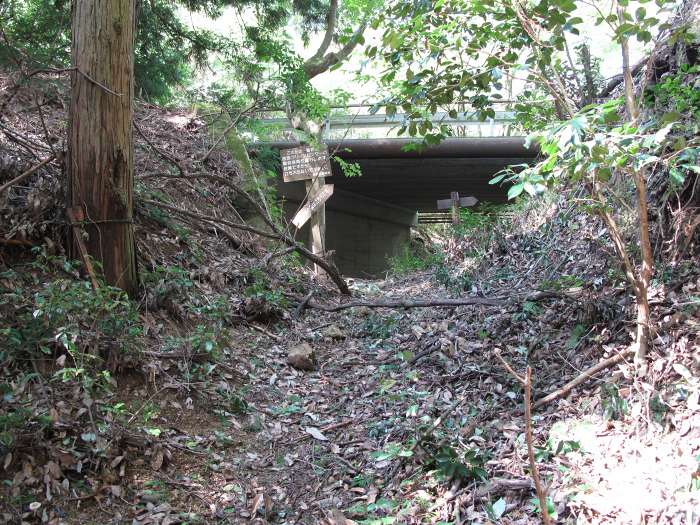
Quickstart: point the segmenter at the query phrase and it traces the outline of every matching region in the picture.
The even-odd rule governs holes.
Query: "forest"
[[[0,524],[166,525],[187,524],[688,524],[700,523],[700,2],[696,0],[0,0]]]

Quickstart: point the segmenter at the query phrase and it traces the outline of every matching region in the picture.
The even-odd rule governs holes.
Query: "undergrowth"
[[[62,451],[90,464],[81,475],[106,465],[96,458],[114,456],[107,446],[118,425],[156,438],[161,434],[148,420],[146,405],[136,409],[119,400],[118,380],[121,372],[140,369],[147,362],[146,351],[164,356],[177,351],[179,358],[164,367],[178,374],[174,387],[187,393],[196,382],[199,396],[209,395],[229,412],[247,411],[247,402],[237,392],[217,390],[218,363],[232,354],[229,330],[234,321],[234,309],[229,298],[202,290],[189,272],[177,266],[165,266],[142,272],[143,283],[150,290],[141,305],[124,293],[101,282],[95,290],[89,280],[80,279],[80,263],[38,251],[34,260],[0,273],[0,407],[0,452],[15,450],[28,446],[44,449],[52,458],[54,438],[63,437]],[[155,336],[146,329],[147,322],[142,313],[164,308],[184,326],[183,336],[172,330],[167,336]],[[72,422],[70,432],[55,433],[63,420]]]
[[[518,207],[485,203],[474,209],[464,208],[460,209],[460,222],[456,225],[434,225],[425,229],[431,241],[427,246],[422,240],[415,240],[402,246],[396,255],[388,259],[391,275],[402,276],[419,271],[432,270],[436,282],[448,290],[457,294],[468,290],[472,287],[474,275],[478,271],[495,245],[500,244],[508,228],[506,212]]]

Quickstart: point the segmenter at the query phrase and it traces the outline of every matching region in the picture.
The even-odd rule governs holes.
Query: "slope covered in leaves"
[[[407,272],[384,280],[351,282],[355,298],[374,300],[472,296],[492,298],[494,305],[415,309],[355,308],[328,314],[313,307],[342,302],[333,290],[315,283],[295,259],[273,244],[219,222],[178,214],[158,204],[239,224],[248,213],[234,191],[215,176],[245,187],[231,154],[218,148],[201,164],[212,144],[204,119],[190,113],[140,105],[136,120],[137,233],[143,293],[132,301],[104,285],[94,292],[78,264],[66,260],[61,252],[67,232],[61,202],[62,167],[55,161],[0,197],[2,373],[0,516],[9,523],[414,523],[534,523],[539,521],[526,451],[522,388],[503,364],[520,374],[532,367],[535,408],[533,423],[537,459],[558,521],[592,523],[690,523],[697,518],[700,372],[699,335],[700,276],[693,242],[677,259],[672,250],[661,252],[651,295],[656,329],[649,370],[642,375],[626,359],[569,389],[561,389],[591,366],[627,351],[634,326],[634,305],[604,227],[567,195],[537,199],[503,213],[466,214],[457,230],[425,232],[426,251],[394,262]],[[17,91],[2,118],[0,184],[63,145],[64,116],[60,83],[49,89]],[[289,350],[304,343],[314,349],[314,369],[301,371],[286,362]]]

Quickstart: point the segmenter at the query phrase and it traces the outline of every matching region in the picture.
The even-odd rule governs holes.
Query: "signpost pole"
[[[459,211],[460,207],[470,207],[476,205],[479,200],[472,196],[464,197],[460,198],[458,192],[452,191],[449,199],[439,199],[437,202],[437,210],[444,210],[451,209],[451,217],[453,225],[458,225],[460,221],[460,216]]]
[[[333,193],[333,185],[326,185],[324,178],[332,175],[327,147],[317,149],[309,146],[303,146],[281,151],[283,174],[283,180],[286,182],[305,181],[306,203],[297,212],[291,221],[298,230],[308,221],[310,221],[309,244],[312,252],[317,255],[323,256],[325,252],[325,231],[326,227],[325,214],[325,202]],[[315,275],[321,275],[321,268],[314,264],[314,271]]]
[[[309,226],[309,240],[313,254],[322,255],[325,251],[325,201],[311,216]],[[319,177],[315,180],[309,180],[305,182],[306,192],[310,200],[320,192],[325,184],[324,179]],[[317,276],[321,274],[321,269],[314,263],[314,272]]]

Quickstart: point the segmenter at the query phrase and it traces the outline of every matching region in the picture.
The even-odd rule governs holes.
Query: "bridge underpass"
[[[405,139],[357,139],[325,141],[331,155],[359,165],[362,173],[359,177],[346,177],[337,161],[332,161],[333,176],[326,178],[326,182],[335,186],[335,193],[326,203],[326,249],[334,252],[334,260],[341,272],[348,276],[378,276],[387,269],[387,259],[397,253],[410,238],[410,228],[416,225],[419,212],[437,212],[436,200],[449,198],[451,192],[456,191],[462,196],[475,196],[480,202],[503,203],[507,201],[507,187],[488,184],[495,174],[508,165],[533,162],[537,152],[535,148],[524,148],[524,137],[492,137],[484,138],[469,137],[446,139],[438,145],[428,147],[421,151],[404,149],[412,141]],[[285,211],[290,219],[305,197],[304,182],[283,183],[281,173],[278,179],[278,194],[285,198]],[[299,146],[292,142],[277,142],[264,145],[279,150]],[[298,233],[297,239],[308,239],[307,227]]]

